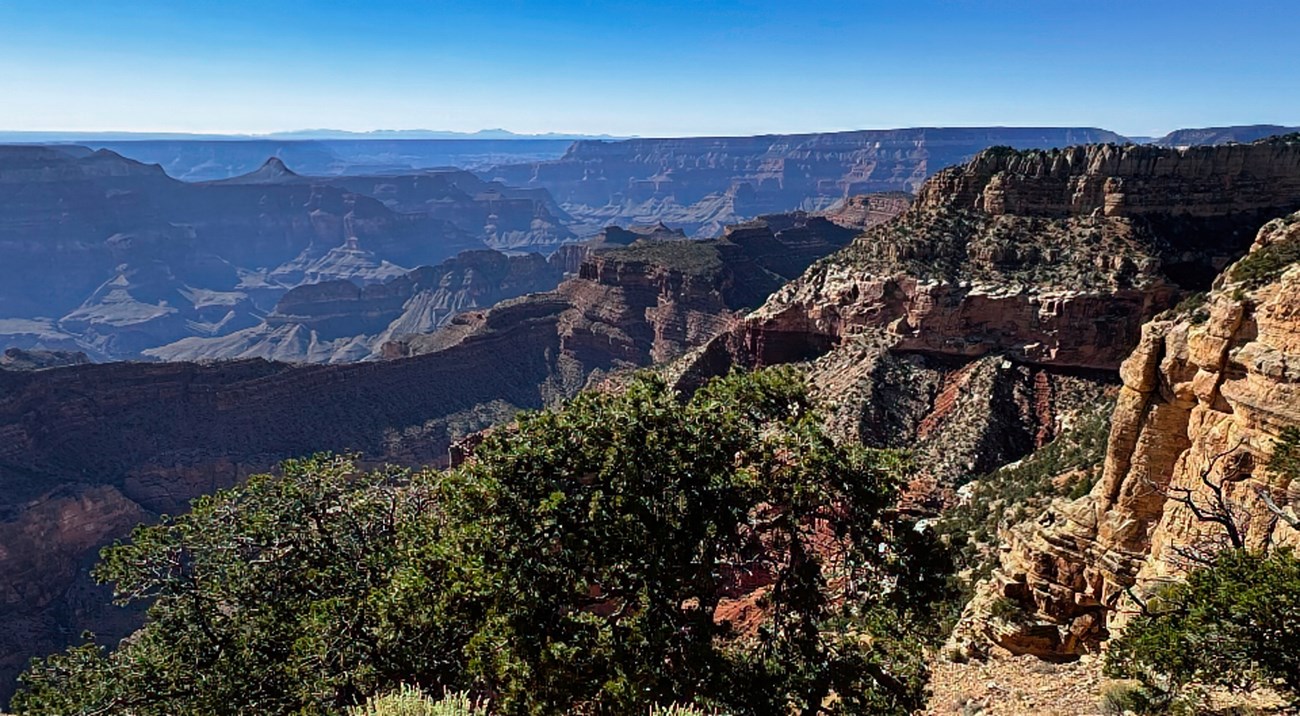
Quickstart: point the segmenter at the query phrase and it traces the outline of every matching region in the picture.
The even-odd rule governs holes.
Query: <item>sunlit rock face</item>
[[[970,605],[960,630],[966,639],[987,639],[1011,650],[1055,658],[1075,656],[1096,647],[1133,614],[1132,594],[1145,599],[1159,584],[1184,576],[1197,555],[1209,554],[1227,544],[1224,528],[1199,518],[1183,496],[1189,496],[1201,512],[1216,504],[1209,486],[1220,485],[1247,547],[1300,545],[1300,533],[1268,507],[1261,494],[1292,516],[1300,505],[1300,486],[1265,468],[1283,429],[1300,426],[1300,273],[1300,265],[1292,265],[1259,286],[1242,280],[1237,266],[1220,276],[1203,309],[1146,323],[1139,344],[1120,369],[1123,385],[1114,414],[1104,475],[1089,495],[1073,502],[1058,503],[1038,519],[1012,529],[999,569]],[[1283,245],[1300,245],[1299,214],[1264,225],[1251,249],[1252,257]],[[1023,608],[1026,618],[1014,623],[992,617],[992,604],[1007,599]]]

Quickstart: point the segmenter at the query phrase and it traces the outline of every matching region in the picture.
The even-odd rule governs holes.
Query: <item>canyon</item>
[[[454,172],[349,179],[339,186],[299,176],[278,160],[238,179],[193,186],[229,197],[219,222],[182,224],[142,199],[154,184],[185,197],[162,172],[106,153],[31,150],[30,177],[65,175],[105,216],[156,217],[157,244],[219,245],[221,221],[255,226],[232,251],[256,256],[258,240],[284,260],[238,277],[242,300],[261,306],[254,325],[225,324],[249,342],[209,349],[208,335],[136,350],[170,362],[85,364],[80,342],[46,342],[9,353],[0,367],[0,553],[0,679],[8,681],[32,654],[50,652],[91,627],[107,642],[129,633],[139,616],[113,607],[85,573],[98,546],[282,459],[321,450],[355,451],[365,463],[445,464],[456,440],[592,387],[614,385],[633,368],[655,365],[684,392],[734,368],[800,363],[839,435],[871,446],[909,448],[919,469],[902,508],[932,517],[954,501],[960,485],[1047,445],[1082,411],[1119,391],[1104,477],[1085,500],[1018,529],[996,578],[971,607],[968,632],[1023,652],[1069,658],[1105,637],[1109,606],[1129,587],[1153,584],[1170,574],[1167,557],[1197,539],[1185,513],[1152,503],[1138,479],[1182,485],[1205,464],[1232,470],[1243,500],[1253,494],[1270,441],[1294,416],[1295,269],[1249,287],[1230,278],[1242,258],[1294,245],[1300,201],[1300,136],[1242,144],[1182,147],[1097,144],[1056,149],[987,148],[915,185],[880,179],[885,193],[849,196],[844,184],[812,203],[823,211],[792,211],[731,223],[715,239],[693,240],[671,220],[604,228],[586,243],[557,240],[573,197],[526,180],[519,189]],[[119,303],[156,322],[138,288],[192,275],[196,252],[146,271],[130,261],[91,306]],[[382,247],[408,225],[444,227],[446,240],[420,269]],[[1015,599],[1036,617],[1021,629],[980,617],[977,609],[995,599]],[[68,256],[107,251],[72,228],[95,224],[79,217],[54,245]],[[1182,299],[1213,286],[1204,317],[1169,316]],[[8,200],[48,207],[31,221],[47,221],[60,202],[43,187],[43,204],[12,189]],[[32,226],[10,221],[0,238],[31,251]],[[497,206],[514,206],[522,235],[491,221]],[[1295,540],[1276,519],[1251,533],[1276,542]],[[118,258],[150,246],[133,236],[111,244]],[[36,335],[63,328],[34,316],[17,327]],[[99,314],[73,304],[67,314],[93,328]],[[223,294],[199,301],[171,289],[195,306],[232,306]],[[1288,510],[1294,486],[1265,484]],[[518,235],[552,255],[518,251]],[[1229,445],[1244,457],[1206,462]],[[277,355],[320,365],[272,362]],[[212,362],[241,349],[245,359]]]
[[[727,226],[767,213],[834,210],[857,195],[909,197],[939,167],[963,161],[989,146],[1060,147],[1074,142],[1124,142],[1113,132],[1082,128],[924,128],[761,137],[562,142],[554,139],[369,139],[155,140],[95,142],[96,149],[74,145],[5,147],[0,153],[0,184],[5,190],[0,245],[13,259],[0,274],[0,343],[6,347],[82,351],[95,360],[213,358],[270,355],[293,360],[353,360],[372,354],[361,347],[371,336],[353,335],[353,347],[331,345],[337,340],[273,330],[275,303],[288,289],[329,279],[379,284],[468,250],[490,248],[510,254],[553,253],[566,244],[594,236],[610,225],[663,225],[697,238],[719,236]],[[1234,141],[1273,129],[1263,126],[1178,130],[1157,143]],[[57,280],[36,280],[36,267],[58,265]],[[440,167],[444,163],[479,171]]]
[[[429,171],[416,176],[350,177],[334,183],[298,175],[274,157],[252,173],[210,183],[184,183],[167,176],[160,167],[128,160],[107,150],[67,147],[0,147],[0,247],[7,259],[0,267],[0,340],[6,347],[79,350],[98,360],[142,357],[144,351],[187,338],[214,338],[256,326],[288,289],[330,279],[374,284],[399,277],[415,267],[436,264],[465,250],[499,249],[513,253],[546,252],[575,238],[562,223],[563,213],[542,190],[512,190],[458,170]]]
[[[553,290],[507,300],[489,309],[460,313],[432,334],[395,335],[380,347],[387,360],[329,365],[286,364],[255,358],[214,362],[124,362],[0,372],[0,581],[11,586],[0,603],[0,677],[7,686],[29,656],[55,650],[89,628],[107,642],[123,637],[139,618],[108,605],[107,591],[92,585],[86,572],[98,546],[127,534],[131,525],[183,510],[191,498],[233,485],[248,474],[271,469],[282,459],[323,450],[357,452],[366,463],[444,464],[453,440],[510,419],[518,410],[541,408],[620,371],[668,359],[702,343],[816,260],[847,244],[860,229],[854,217],[829,218],[798,213],[761,218],[732,229],[724,239],[696,243],[662,227],[613,228],[592,245],[571,247],[580,270]],[[351,331],[376,307],[400,308],[412,291],[427,309],[411,327],[422,328],[432,316],[449,316],[435,269],[420,269],[397,281],[361,288],[341,281],[296,288],[280,300],[281,316],[322,329],[333,321]],[[525,284],[549,265],[539,257],[482,257]],[[13,360],[40,368],[35,352],[15,352]],[[883,220],[892,199],[870,213],[872,221]],[[458,282],[468,274],[447,270]]]

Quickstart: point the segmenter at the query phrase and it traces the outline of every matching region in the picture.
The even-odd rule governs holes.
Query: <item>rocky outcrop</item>
[[[32,655],[50,653],[65,646],[68,637],[92,628],[106,639],[119,639],[129,634],[138,622],[138,611],[112,607],[110,590],[93,586],[83,577],[99,547],[126,534],[150,515],[112,486],[94,486],[68,486],[27,502],[16,516],[7,503],[0,516],[0,600],[0,700],[7,700],[13,690],[13,676],[23,669]],[[75,585],[79,574],[83,575],[81,583]]]
[[[988,146],[1005,145],[1024,148],[1060,147],[1087,142],[1123,142],[1123,137],[1104,130],[1081,128],[917,128],[799,135],[677,139],[637,139],[615,142],[577,141],[561,159],[545,162],[499,166],[486,173],[510,185],[546,188],[571,215],[587,224],[591,233],[607,223],[646,224],[662,221],[700,237],[717,236],[725,226],[760,214],[825,209],[850,196],[877,192],[912,192],[940,168],[966,161]]]
[[[996,216],[1005,215],[1059,217],[1094,215],[1137,218],[1216,217],[1279,207],[1294,201],[1300,187],[1300,159],[1297,155],[1296,141],[1281,137],[1249,144],[1169,150],[1137,145],[1072,147],[1061,150],[1021,152],[1002,147],[981,153],[975,161],[940,172],[918,192],[917,205],[922,209],[971,209]]]
[[[1163,582],[1181,577],[1198,559],[1230,543],[1224,527],[1197,517],[1196,512],[1230,516],[1245,546],[1300,545],[1300,534],[1261,500],[1264,494],[1292,518],[1300,504],[1300,487],[1265,467],[1283,429],[1300,425],[1300,259],[1300,213],[1264,225],[1248,256],[1224,273],[1205,304],[1146,324],[1139,343],[1121,368],[1123,386],[1114,412],[1104,474],[1089,495],[1071,503],[1056,503],[1036,520],[1010,530],[998,570],[967,609],[958,637],[971,645],[987,639],[1012,651],[1066,659],[1096,648],[1131,613],[1130,591],[1141,599]]]
[[[679,241],[688,239],[684,232],[672,229],[661,222],[653,225],[620,227],[616,225],[605,226],[596,236],[582,242],[563,246],[550,256],[550,261],[560,266],[566,275],[574,275],[578,274],[584,261],[595,251],[605,248],[627,246],[641,239],[656,241]]]

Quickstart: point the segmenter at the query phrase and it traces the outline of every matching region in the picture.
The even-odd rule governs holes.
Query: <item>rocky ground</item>
[[[956,663],[941,658],[932,663],[931,696],[923,716],[945,716],[953,714],[964,716],[1117,716],[1119,712],[1107,707],[1104,694],[1115,683],[1102,676],[1103,657],[1090,654],[1070,663],[1051,663],[1029,655],[1014,656],[1004,651],[997,651],[987,660]],[[1266,690],[1243,694],[1212,692],[1195,712],[1220,716],[1293,716],[1299,712],[1293,709],[1288,710],[1276,693]]]
[[[1025,656],[1016,657],[1005,654],[993,656],[986,661],[953,663],[941,658],[934,663],[931,684],[932,695],[924,714],[935,716],[958,714],[962,716],[1079,716],[1104,714],[1101,695],[1101,660],[1091,655],[1072,663],[1056,664]]]

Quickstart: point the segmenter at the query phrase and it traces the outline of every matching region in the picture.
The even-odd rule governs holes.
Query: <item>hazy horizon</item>
[[[1104,128],[1129,136],[1159,136],[1176,128],[1269,123],[1300,125],[1300,75],[1294,71],[1293,38],[1300,33],[1300,14],[1288,3],[1261,0],[1236,13],[1269,18],[1268,23],[1244,23],[1209,2],[1099,3],[924,1],[906,4],[727,0],[722,2],[506,2],[492,4],[398,0],[336,5],[290,0],[209,4],[139,0],[117,2],[8,0],[0,3],[0,131],[115,132],[258,135],[320,127],[351,131],[411,127],[464,133],[502,126],[516,133],[667,137],[805,133],[919,126],[1071,126]]]
[[[865,127],[825,132],[801,131],[739,135],[622,135],[552,132],[541,134],[527,134],[499,128],[463,132],[420,128],[359,130],[308,129],[286,130],[260,134],[200,132],[111,131],[7,130],[0,128],[0,142],[22,139],[29,143],[53,142],[58,143],[74,143],[80,141],[265,141],[396,140],[499,141],[503,140],[564,141],[590,140],[617,141],[635,139],[699,139],[762,136],[794,136],[844,132],[881,132],[923,129],[928,130],[1072,128],[1115,131],[1108,127],[1062,124],[1054,127],[1017,125],[921,125],[906,127]],[[1116,133],[1130,139],[1160,139],[1177,130],[1220,129],[1255,126],[1274,126],[1288,130],[1300,125],[1265,121],[1234,125],[1197,126],[1181,125],[1152,134],[1134,134]]]

